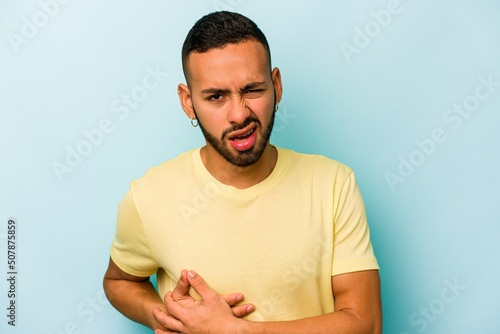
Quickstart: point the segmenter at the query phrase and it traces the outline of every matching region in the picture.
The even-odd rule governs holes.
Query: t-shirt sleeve
[[[133,185],[131,182],[131,187],[119,204],[115,236],[111,246],[111,257],[118,267],[127,273],[131,275],[142,277],[147,277],[155,274],[159,267],[149,243],[148,237],[135,202],[133,192]]]
[[[334,241],[332,271],[332,276],[345,273],[373,269],[379,269],[378,264],[373,252],[367,220],[365,208],[362,197],[356,182],[353,171],[351,172],[340,189],[335,191],[334,216]]]

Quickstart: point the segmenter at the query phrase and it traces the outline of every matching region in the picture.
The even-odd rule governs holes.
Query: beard
[[[237,124],[223,131],[220,139],[217,138],[205,129],[203,125],[199,120],[198,121],[200,128],[208,144],[214,148],[225,160],[234,165],[240,167],[250,166],[258,161],[262,155],[269,141],[275,120],[275,112],[273,111],[267,127],[263,128],[261,122],[251,114],[242,124]],[[243,129],[252,123],[257,124],[256,130],[259,135],[253,146],[249,149],[245,151],[240,151],[234,152],[230,150],[228,137],[229,133]],[[193,111],[198,119],[196,112],[193,105]]]

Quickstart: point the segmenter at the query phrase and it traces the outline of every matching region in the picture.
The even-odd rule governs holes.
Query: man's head
[[[218,12],[206,16],[197,22],[186,39],[183,50],[183,63],[188,85],[180,84],[178,88],[182,107],[189,118],[197,119],[207,142],[206,150],[211,157],[220,158],[236,166],[243,167],[255,164],[269,146],[269,138],[273,127],[275,106],[281,99],[281,79],[278,67],[270,70],[270,53],[265,37],[253,22],[237,13]]]
[[[266,37],[254,22],[248,18],[240,14],[226,11],[212,13],[204,16],[196,22],[189,32],[184,42],[182,50],[182,66],[188,87],[190,83],[190,76],[188,62],[189,57],[193,52],[198,53],[204,53],[212,49],[224,48],[227,44],[237,44],[244,41],[253,40],[259,42],[264,48],[266,52],[269,69],[271,72],[271,58],[270,49]]]

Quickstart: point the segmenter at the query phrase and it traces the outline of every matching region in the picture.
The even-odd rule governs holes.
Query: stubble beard
[[[255,117],[251,115],[240,125],[238,124],[224,131],[220,139],[218,139],[205,129],[202,123],[198,120],[200,128],[208,144],[214,148],[225,160],[234,165],[240,167],[244,167],[249,166],[257,162],[261,157],[269,141],[275,121],[275,112],[273,111],[267,127],[263,129],[261,122]],[[253,121],[257,126],[256,130],[260,135],[250,150],[242,151],[232,152],[228,146],[230,145],[228,138],[229,133],[243,129],[252,123]],[[196,112],[193,105],[193,110],[196,116]]]

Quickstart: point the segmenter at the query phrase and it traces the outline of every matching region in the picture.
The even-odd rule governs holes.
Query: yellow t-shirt
[[[246,303],[253,303],[257,310],[245,318],[250,320],[265,321],[291,320],[323,314],[335,310],[331,286],[331,276],[343,273],[379,268],[370,241],[364,205],[352,171],[348,166],[321,156],[300,154],[278,147],[278,160],[272,173],[263,181],[247,189],[239,189],[221,183],[206,170],[197,148],[150,169],[143,177],[131,182],[129,190],[119,205],[116,234],[111,247],[111,257],[120,268],[131,275],[145,277],[157,273],[158,291],[161,297],[174,288],[182,269],[196,270],[218,294],[244,293]]]

